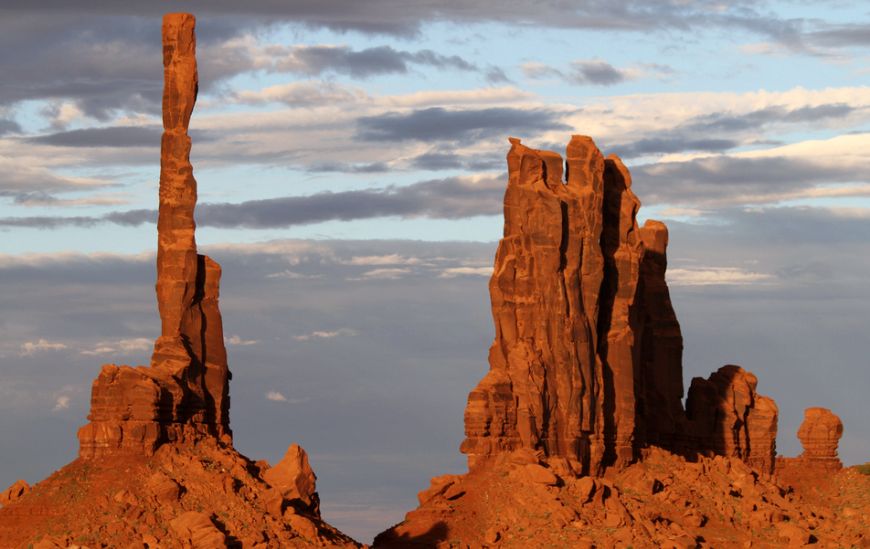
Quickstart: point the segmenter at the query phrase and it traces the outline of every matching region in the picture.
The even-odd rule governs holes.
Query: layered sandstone
[[[695,380],[690,419],[683,410],[682,336],[665,279],[668,232],[664,224],[653,220],[639,228],[636,218],[641,203],[633,192],[630,173],[617,156],[604,157],[589,137],[572,136],[565,163],[557,153],[530,149],[514,138],[507,159],[509,175],[504,201],[505,230],[496,254],[490,289],[496,336],[489,354],[490,370],[469,396],[465,414],[466,438],[461,446],[472,468],[500,453],[523,449],[540,452],[551,460],[564,460],[574,473],[600,475],[608,467],[622,468],[637,459],[641,448],[654,444],[682,454],[718,454],[738,457],[770,473],[775,456],[776,404],[755,392],[756,378],[738,367],[725,367],[708,380]]]
[[[826,468],[838,469],[842,466],[838,457],[838,444],[843,432],[843,424],[839,417],[826,408],[816,407],[806,408],[804,420],[798,431],[798,435],[804,450],[801,456],[804,460],[825,464]]]
[[[119,452],[151,454],[161,442],[191,440],[204,435],[230,440],[228,382],[230,378],[218,304],[221,267],[207,256],[198,254],[196,249],[194,211],[197,195],[196,183],[189,157],[191,146],[188,128],[197,93],[198,83],[195,49],[194,16],[187,14],[170,14],[164,17],[162,30],[164,77],[163,112],[164,131],[161,146],[156,293],[162,328],[155,345],[150,367],[105,365],[93,385],[90,423],[79,430],[80,454],[84,459]]]
[[[739,458],[762,472],[769,474],[774,470],[776,453],[775,446],[777,429],[778,409],[773,399],[756,393],[758,380],[753,374],[736,365],[725,365],[707,379],[693,378],[689,391],[686,408],[695,447],[701,452]]]
[[[842,469],[842,464],[838,456],[838,450],[839,440],[843,433],[843,424],[840,418],[829,409],[818,407],[810,407],[805,410],[804,419],[797,433],[803,448],[803,453],[795,458],[782,457],[777,460],[777,470],[784,472],[786,477],[791,477],[797,474],[810,472],[821,474],[825,474]]]

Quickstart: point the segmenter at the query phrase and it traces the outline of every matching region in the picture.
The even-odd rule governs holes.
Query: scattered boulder
[[[187,511],[170,522],[170,528],[179,539],[183,547],[194,549],[209,549],[227,547],[226,536],[219,530],[208,516],[202,513],[194,511]]]
[[[301,447],[293,442],[288,449],[281,461],[269,469],[263,474],[263,478],[274,488],[278,490],[285,499],[292,501],[296,500],[302,504],[304,508],[316,511],[319,505],[319,500],[316,490],[316,476],[310,466],[307,454]]]

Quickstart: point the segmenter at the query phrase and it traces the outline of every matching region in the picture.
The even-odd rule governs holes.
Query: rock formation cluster
[[[666,282],[668,230],[661,222],[636,223],[640,202],[633,192],[630,172],[616,156],[604,157],[589,137],[573,136],[564,161],[557,153],[532,149],[513,138],[507,158],[509,177],[504,202],[505,227],[490,284],[495,335],[489,354],[489,371],[468,396],[462,451],[469,457],[469,473],[437,477],[419,496],[420,507],[375,540],[374,547],[584,547],[609,546],[704,547],[825,543],[831,546],[870,546],[870,516],[849,505],[866,505],[870,477],[842,467],[836,451],[844,425],[829,409],[808,408],[798,434],[805,450],[799,458],[776,458],[777,405],[757,392],[758,378],[738,365],[725,365],[707,378],[693,378],[683,407],[682,335]],[[194,211],[198,191],[189,158],[191,146],[188,128],[198,89],[193,15],[169,14],[163,20],[164,81],[156,293],[162,328],[149,367],[105,365],[93,385],[89,423],[79,430],[79,458],[32,487],[21,479],[0,494],[0,547],[360,547],[321,519],[315,475],[304,449],[293,443],[279,463],[253,462],[233,449],[229,420],[229,372],[218,303],[221,268],[196,250]],[[824,479],[801,495],[793,490],[809,479]]]
[[[150,367],[105,365],[93,385],[90,423],[79,430],[80,457],[89,458],[125,451],[150,454],[163,442],[189,440],[204,435],[215,436],[230,441],[228,388],[230,379],[218,301],[221,270],[217,262],[196,252],[194,210],[197,198],[197,188],[189,158],[191,145],[188,129],[197,94],[198,80],[195,50],[194,16],[187,14],[173,14],[165,17],[163,25],[163,57],[164,73],[163,118],[164,131],[161,144],[156,292],[162,328],[160,337],[156,340]]]
[[[633,192],[630,173],[617,156],[604,157],[589,137],[575,135],[568,144],[565,162],[557,153],[530,149],[514,138],[507,159],[509,176],[505,199],[505,230],[497,252],[490,287],[496,336],[489,353],[490,371],[470,394],[465,414],[466,438],[460,449],[468,455],[471,468],[497,454],[522,448],[542,452],[579,474],[601,475],[607,467],[624,467],[638,458],[640,448],[653,444],[683,454],[714,454],[738,457],[770,473],[774,464],[777,409],[773,401],[756,393],[757,378],[738,366],[725,366],[707,379],[693,379],[688,396],[688,414],[682,407],[682,338],[665,279],[668,232],[664,224],[652,220],[639,227],[636,218],[640,202]]]
[[[736,365],[725,365],[706,378],[693,378],[683,408],[682,336],[666,282],[668,231],[663,223],[650,220],[640,227],[635,219],[641,203],[632,191],[631,175],[617,156],[604,157],[589,137],[575,135],[568,144],[565,162],[557,153],[530,149],[514,138],[507,159],[509,176],[504,201],[505,230],[497,251],[490,289],[496,336],[489,352],[489,371],[469,395],[465,414],[465,439],[460,447],[470,461],[468,474],[438,476],[418,497],[420,506],[375,539],[375,547],[452,547],[455,539],[470,547],[615,547],[727,547],[759,541],[774,546],[811,544],[823,539],[834,546],[864,544],[868,522],[856,513],[837,521],[817,503],[859,502],[870,480],[856,472],[832,480],[804,500],[780,484],[774,470],[784,463],[813,463],[833,469],[842,425],[828,410],[810,409],[799,434],[806,451],[797,460],[776,459],[777,407],[772,399],[757,393],[757,376]],[[800,475],[790,485],[803,486]]]

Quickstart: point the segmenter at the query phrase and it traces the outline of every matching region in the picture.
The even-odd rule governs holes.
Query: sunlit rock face
[[[653,444],[682,454],[698,453],[736,456],[770,473],[774,462],[777,412],[773,401],[755,393],[756,377],[738,367],[725,367],[707,380],[696,380],[697,389],[689,394],[696,420],[690,421],[683,408],[682,336],[665,279],[668,233],[665,224],[651,220],[639,227],[636,218],[641,203],[632,190],[631,174],[617,156],[605,157],[588,136],[573,136],[567,147],[565,159],[553,152],[532,149],[513,138],[507,158],[509,176],[504,201],[504,236],[498,246],[490,289],[496,336],[489,354],[490,370],[469,396],[465,416],[466,437],[461,447],[472,468],[500,453],[523,449],[542,452],[545,457],[563,460],[577,474],[601,475],[607,467],[621,468],[638,459],[640,449]],[[739,388],[736,398],[729,389]]]
[[[197,198],[197,186],[189,158],[191,145],[188,129],[198,90],[196,57],[195,18],[188,14],[171,14],[164,17],[162,30],[164,75],[163,113],[164,130],[161,147],[156,294],[161,321],[161,336],[156,340],[150,367],[105,365],[93,385],[90,423],[79,430],[80,456],[86,459],[121,451],[151,455],[161,443],[191,441],[202,436],[212,436],[230,443],[228,383],[230,379],[218,301],[221,268],[212,258],[196,253],[194,212]]]

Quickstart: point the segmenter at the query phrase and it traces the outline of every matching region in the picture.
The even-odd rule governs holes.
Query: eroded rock
[[[220,266],[209,257],[197,254],[194,216],[197,188],[189,158],[191,145],[188,128],[198,89],[196,58],[195,18],[189,14],[169,14],[164,17],[162,30],[164,55],[163,134],[161,148],[156,295],[161,319],[161,336],[156,340],[150,367],[105,365],[93,385],[89,423],[79,430],[80,456],[87,459],[118,452],[129,452],[151,455],[161,443],[190,441],[202,436],[214,436],[230,443],[228,382],[230,378],[218,305]]]

